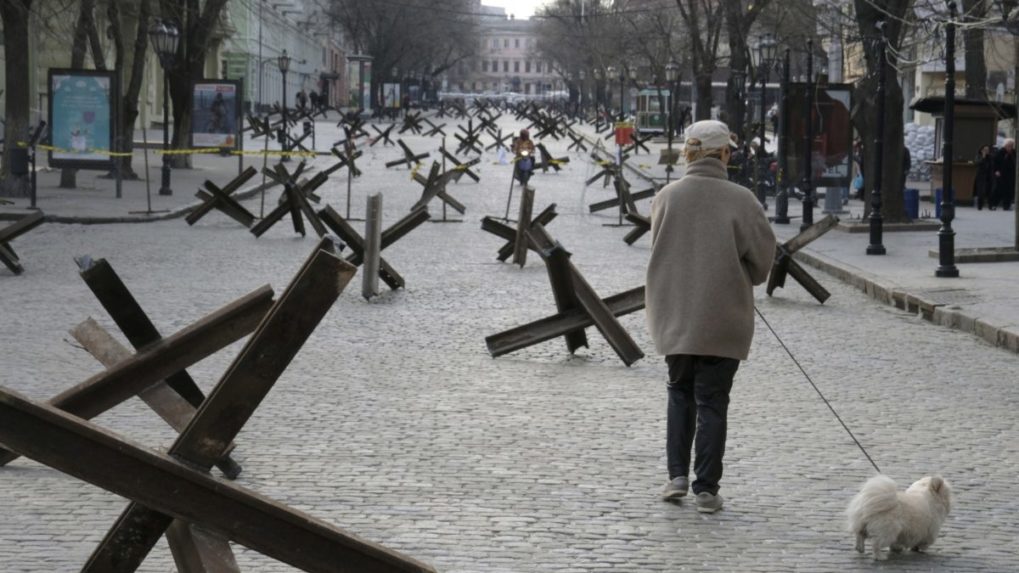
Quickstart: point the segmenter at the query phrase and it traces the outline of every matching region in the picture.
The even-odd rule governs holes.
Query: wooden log
[[[37,211],[19,219],[14,223],[4,228],[0,229],[0,244],[8,243],[19,236],[30,231],[44,222],[44,215],[41,211]]]
[[[823,304],[832,295],[798,263],[794,260],[790,259],[788,265],[788,274],[804,287],[818,302]]]
[[[356,272],[356,268],[335,255],[332,241],[324,238],[287,288],[268,312],[231,366],[169,450],[169,454],[201,469],[208,469],[223,454]],[[149,507],[132,502],[92,555],[82,572],[135,571],[169,525],[167,516]]]
[[[492,356],[496,357],[509,353],[594,325],[593,319],[581,309],[576,309],[566,313],[553,315],[485,338],[487,348]],[[604,299],[606,305],[614,316],[622,316],[643,309],[645,305],[645,287],[638,287]]]
[[[635,228],[630,231],[624,238],[624,240],[628,245],[632,245],[637,240],[645,234],[649,232],[651,227],[650,218],[636,213],[629,212],[625,214],[625,219],[634,224]]]
[[[531,240],[535,242],[536,249],[546,263],[546,267],[558,312],[562,314],[581,307],[573,282],[574,275],[569,262],[570,253],[558,243],[551,244],[542,242],[543,237],[533,228],[529,228],[527,232]],[[588,341],[584,329],[579,329],[565,334],[564,336],[568,351],[572,354],[579,348],[588,346]]]
[[[382,194],[375,193],[369,196],[367,200],[363,258],[364,256],[362,284],[362,296],[367,300],[379,294],[379,275],[381,259]]]
[[[227,214],[248,228],[254,220],[253,215],[237,203],[230,195],[258,173],[254,166],[248,166],[242,173],[228,183],[223,189],[219,189],[214,183],[208,180],[204,182],[207,192],[198,191],[205,202],[190,213],[185,219],[188,224],[192,225],[215,208],[221,209]],[[203,195],[210,198],[206,200]]]
[[[829,214],[824,218],[806,229],[794,237],[783,244],[783,247],[791,254],[796,252],[837,226],[839,219],[833,215]]]
[[[533,188],[524,185],[522,191],[518,217],[518,225],[515,236],[514,245],[513,263],[518,265],[522,268],[525,266],[527,253],[529,249],[529,243],[527,235],[527,230],[530,226],[531,222],[532,210],[535,192]]]
[[[121,496],[151,507],[183,521],[200,524],[216,534],[307,572],[335,573],[341,563],[348,571],[369,572],[420,572],[435,571],[430,566],[366,540],[250,491],[206,474],[166,454],[140,448],[99,427],[46,405],[37,404],[9,390],[0,388],[0,442],[43,464]],[[102,570],[108,573],[133,570],[119,565]]]

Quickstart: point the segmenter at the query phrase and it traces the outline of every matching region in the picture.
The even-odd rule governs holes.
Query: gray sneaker
[[[667,483],[662,493],[662,499],[666,501],[676,500],[687,495],[689,487],[689,482],[687,476],[680,476],[673,479]]]
[[[723,507],[723,499],[720,495],[707,492],[701,492],[696,495],[695,502],[698,512],[705,513],[714,513]]]

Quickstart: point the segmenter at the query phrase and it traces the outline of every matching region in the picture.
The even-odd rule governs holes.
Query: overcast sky
[[[537,7],[547,3],[549,0],[481,0],[484,5],[505,7],[508,14],[514,14],[516,18],[529,18],[535,11]]]

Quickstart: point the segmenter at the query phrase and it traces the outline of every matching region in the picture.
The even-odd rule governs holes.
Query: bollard
[[[381,255],[382,194],[377,193],[369,196],[367,202],[366,217],[364,260],[362,294],[366,300],[379,294],[379,271],[381,260]]]
[[[823,213],[828,214],[841,214],[846,212],[843,210],[842,193],[841,188],[828,187],[825,190],[825,199]]]

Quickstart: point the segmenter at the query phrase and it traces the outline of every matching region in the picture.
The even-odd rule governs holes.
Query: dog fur
[[[939,476],[929,476],[915,482],[904,492],[899,492],[893,479],[883,475],[878,475],[869,479],[849,504],[847,511],[849,531],[856,537],[856,550],[862,554],[865,550],[865,542],[870,539],[874,559],[882,560],[887,557],[881,550],[886,547],[897,553],[904,550],[923,551],[934,542],[950,510],[952,499],[951,488],[948,482]]]

